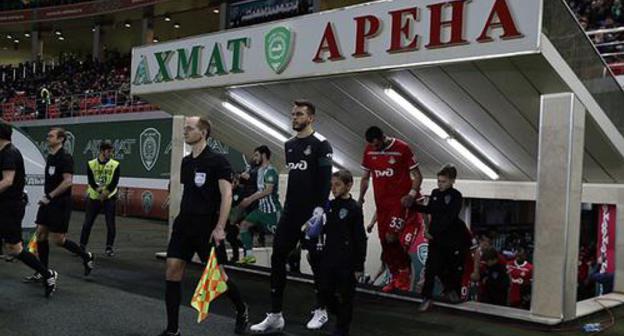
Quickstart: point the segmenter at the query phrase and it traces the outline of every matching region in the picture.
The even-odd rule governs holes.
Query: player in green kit
[[[245,251],[245,257],[238,262],[241,264],[252,264],[256,262],[256,258],[253,254],[253,241],[252,236],[249,230],[252,226],[256,226],[268,233],[275,234],[277,225],[282,208],[279,199],[278,189],[279,183],[279,175],[277,170],[272,166],[270,161],[271,155],[270,149],[266,146],[260,146],[255,149],[253,159],[259,167],[257,181],[258,191],[242,201],[239,206],[244,209],[256,201],[258,201],[258,208],[249,213],[241,224],[241,230],[240,235]]]

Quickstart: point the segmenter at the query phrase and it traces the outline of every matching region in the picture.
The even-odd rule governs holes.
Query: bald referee
[[[215,245],[218,263],[223,266],[228,260],[224,242],[225,236],[224,229],[231,209],[232,195],[231,179],[232,173],[230,164],[223,155],[213,152],[207,144],[211,129],[209,121],[199,117],[188,117],[185,123],[184,132],[185,142],[192,147],[192,152],[183,159],[181,167],[181,182],[184,187],[179,213],[174,222],[167,252],[166,281],[166,289],[167,329],[159,336],[179,336],[179,308],[181,300],[181,283],[187,263],[189,263],[195,253],[206,263],[211,249]],[[244,333],[248,324],[248,309],[242,298],[236,285],[221,268],[228,287],[225,294],[234,304],[236,311],[235,333],[240,334]]]

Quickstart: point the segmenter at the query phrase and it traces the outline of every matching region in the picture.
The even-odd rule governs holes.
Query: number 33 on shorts
[[[405,222],[405,220],[401,218],[396,217],[392,217],[390,223],[389,227],[394,231],[400,231],[403,229]]]

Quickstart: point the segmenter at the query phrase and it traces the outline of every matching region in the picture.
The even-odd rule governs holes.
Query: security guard
[[[120,163],[112,158],[113,150],[112,143],[105,141],[100,144],[98,157],[88,162],[87,170],[88,180],[87,198],[85,210],[85,218],[81,233],[80,244],[83,249],[86,249],[94,222],[100,211],[104,211],[107,229],[107,234],[105,254],[110,257],[114,257],[114,252],[113,248],[116,232],[115,216],[116,210],[116,204],[118,193],[118,186],[120,175]]]

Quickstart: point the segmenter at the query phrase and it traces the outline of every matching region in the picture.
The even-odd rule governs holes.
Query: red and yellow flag
[[[38,255],[38,249],[36,233],[34,233],[29,242],[27,246],[27,250],[31,253],[37,255]]]
[[[207,265],[197,286],[191,302],[191,306],[198,310],[198,323],[202,322],[208,315],[210,303],[227,290],[227,285],[224,279],[217,261],[215,249],[213,246]]]

